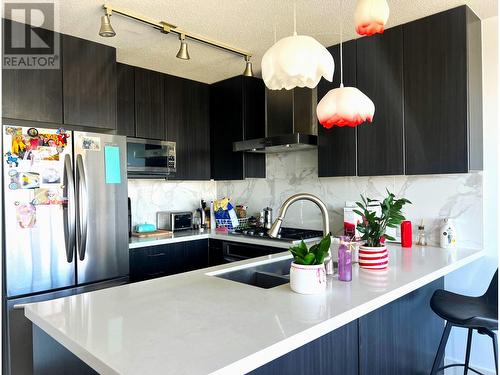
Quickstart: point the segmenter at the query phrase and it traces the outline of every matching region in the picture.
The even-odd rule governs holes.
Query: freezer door
[[[126,137],[91,133],[75,132],[74,138],[75,174],[75,182],[77,201],[77,284],[83,284],[128,275],[129,271],[127,192],[126,157]]]
[[[3,184],[5,241],[4,259],[6,278],[6,292],[8,297],[36,293],[75,285],[74,241],[71,241],[71,213],[75,211],[75,202],[72,198],[72,184],[64,180],[72,181],[72,137],[65,132],[57,134],[54,129],[28,128],[4,126],[3,130],[4,164]]]

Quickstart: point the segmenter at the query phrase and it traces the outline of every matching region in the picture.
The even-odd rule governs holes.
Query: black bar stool
[[[431,371],[431,375],[435,375],[439,371],[443,370],[450,367],[460,366],[464,366],[464,375],[466,375],[469,370],[476,373],[481,374],[480,372],[469,367],[469,363],[473,330],[477,330],[479,334],[486,334],[492,339],[496,373],[498,375],[497,350],[497,340],[496,335],[493,331],[498,331],[498,269],[497,269],[486,292],[482,296],[476,297],[465,296],[442,290],[435,291],[430,301],[430,306],[435,313],[447,321]],[[438,368],[443,358],[445,348],[452,326],[467,328],[468,332],[466,355],[464,364],[453,364]]]

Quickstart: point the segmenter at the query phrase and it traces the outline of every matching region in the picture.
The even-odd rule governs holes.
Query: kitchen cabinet
[[[220,265],[226,263],[223,258],[223,241],[214,239],[209,239],[209,266],[215,266]]]
[[[177,172],[168,179],[176,180],[210,180],[210,134],[209,111],[209,85],[190,80],[172,76],[165,76],[165,117],[167,140],[176,142]]]
[[[211,177],[216,180],[239,180],[247,178],[265,178],[265,155],[239,152],[233,152],[233,142],[249,139],[265,137],[265,90],[263,81],[259,78],[238,76],[210,85],[210,116],[211,138],[210,150],[211,154]]]
[[[129,65],[117,63],[117,134],[131,137],[135,137],[135,68]]]
[[[116,75],[116,50],[112,47],[67,35],[63,35],[62,40],[63,106],[64,124],[70,126],[109,129],[116,129],[117,98]]]
[[[476,169],[482,169],[482,123],[481,24],[479,19],[467,6],[462,6],[403,25],[405,149],[406,174],[410,175],[466,172]]]
[[[429,304],[430,299],[435,290],[444,288],[443,277],[395,301],[359,318],[359,375],[426,374],[430,372],[443,328],[443,320],[432,311]]]
[[[356,87],[369,97],[375,103],[375,114],[372,123],[367,122],[357,127],[357,167],[359,176],[398,175],[404,175],[403,135],[403,28],[399,26],[388,29],[382,34],[356,39]]]
[[[209,263],[208,256],[208,239],[181,242],[170,244],[147,247],[132,249],[130,251],[130,279],[133,281],[145,280],[203,268],[208,267]]]
[[[318,123],[318,177],[348,176],[354,176],[357,174],[356,161],[356,128],[348,127],[334,127],[327,129]],[[356,86],[356,41],[353,40],[343,43],[343,78],[344,86]],[[333,82],[329,82],[323,79],[320,82],[317,89],[318,101],[330,90],[334,88],[338,88],[340,84],[340,53],[339,44],[328,48],[334,59],[337,65],[334,73]]]
[[[164,95],[164,74],[158,72],[136,67],[135,70],[135,118],[136,136],[140,138],[145,138],[163,140],[167,140],[165,125],[165,117],[164,108],[165,104]]]
[[[6,118],[33,121],[62,124],[63,120],[62,97],[62,70],[60,65],[58,69],[2,69],[2,116]],[[37,29],[42,38],[47,40],[55,38],[56,43],[60,43],[60,34],[44,29]],[[3,19],[4,25],[4,30],[10,30],[11,27],[24,27],[24,25],[7,19]]]

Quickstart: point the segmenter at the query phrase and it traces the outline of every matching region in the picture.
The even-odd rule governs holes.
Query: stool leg
[[[492,332],[492,337],[491,335],[493,345],[494,357],[495,362],[495,366],[496,374],[498,375],[498,353],[497,338],[496,334]]]
[[[467,344],[465,361],[464,368],[464,375],[467,375],[469,367],[470,354],[473,330],[469,328],[468,331]]]
[[[444,354],[444,352],[449,335],[452,327],[451,323],[447,322],[438,348],[431,372],[431,375],[436,375],[442,359]]]

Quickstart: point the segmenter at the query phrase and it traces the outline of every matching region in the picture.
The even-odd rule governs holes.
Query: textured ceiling
[[[188,43],[191,60],[185,61],[175,58],[180,43],[175,35],[165,35],[145,25],[118,15],[112,16],[112,24],[117,34],[114,38],[103,38],[98,36],[103,0],[57,0],[59,7],[61,32],[96,41],[116,47],[118,61],[204,82],[210,83],[243,73],[244,65],[243,58],[193,42]],[[292,34],[293,28],[293,1],[287,0],[108,0],[108,4],[129,10],[152,19],[168,21],[186,30],[207,36],[249,51],[253,54],[254,72],[260,76],[260,61],[264,52],[274,43],[274,25],[278,39]],[[340,0],[297,0],[297,33],[313,36],[326,47],[339,42],[340,21],[343,20],[344,40],[355,38],[353,15],[356,0],[343,0],[344,18],[339,11]],[[466,3],[483,19],[497,15],[497,0],[388,0],[390,8],[389,27],[404,23]]]

